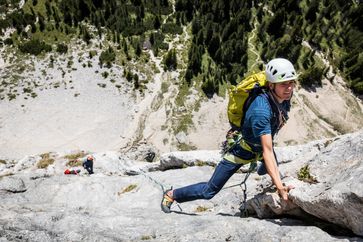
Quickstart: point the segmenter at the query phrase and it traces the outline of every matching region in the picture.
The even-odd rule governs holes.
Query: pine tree
[[[164,69],[165,71],[169,70],[176,70],[177,66],[177,58],[175,49],[171,49],[167,54],[164,60],[163,59],[164,65]]]
[[[220,38],[218,34],[213,34],[213,36],[210,41],[209,43],[208,50],[208,51],[212,58],[216,57],[215,56],[216,51],[220,48]]]

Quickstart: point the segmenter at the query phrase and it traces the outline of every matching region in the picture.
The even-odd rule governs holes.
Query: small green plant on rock
[[[196,208],[196,212],[204,212],[208,210],[209,208],[203,206],[199,206]]]
[[[121,191],[118,192],[118,194],[119,196],[124,193],[129,192],[135,189],[137,186],[136,184],[132,184],[128,186]]]
[[[63,54],[67,53],[68,50],[68,46],[67,45],[62,43],[59,43],[58,42],[56,51],[61,54]]]
[[[318,183],[317,179],[313,176],[310,173],[310,168],[308,164],[300,168],[299,172],[297,172],[298,179],[302,181],[307,182],[311,184],[313,184]]]
[[[41,159],[41,160],[38,161],[37,166],[39,169],[43,169],[48,167],[50,165],[54,163],[54,159],[52,158],[50,153],[45,153],[40,155]]]
[[[79,152],[67,155],[64,156],[64,158],[68,159],[68,163],[67,161],[66,165],[69,166],[73,167],[78,166],[82,166],[82,161],[77,159],[85,156],[87,154],[83,151],[81,151]]]
[[[150,240],[153,238],[151,236],[147,235],[143,235],[141,238],[141,240]]]

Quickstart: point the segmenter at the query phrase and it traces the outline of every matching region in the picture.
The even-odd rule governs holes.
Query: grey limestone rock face
[[[320,143],[314,142],[304,147],[299,145],[295,151],[292,146],[285,150],[280,149],[280,155],[286,159],[289,155],[283,152],[291,152],[293,159],[288,158],[291,162],[281,165],[283,171],[291,174],[295,174],[295,178],[289,177],[283,180],[283,181],[296,187],[289,192],[289,197],[295,206],[307,213],[329,222],[351,229],[357,235],[363,236],[363,156],[363,131],[352,134],[343,136],[329,140],[325,140]],[[278,214],[291,214],[291,207],[284,205],[284,202],[275,194],[271,194],[263,193],[254,197],[249,201],[250,209],[256,213],[261,218],[266,218]],[[319,182],[313,184],[296,180],[296,172],[304,165],[309,165],[311,175]],[[307,150],[309,155],[296,156],[296,154],[302,150]]]
[[[363,231],[363,156],[363,132],[359,132],[351,135],[345,135],[330,144],[325,148],[316,156],[308,162],[311,172],[320,183],[302,186],[301,188],[291,192],[291,197],[293,201],[305,211],[318,217],[336,224],[349,228],[355,233],[362,236]]]
[[[301,220],[274,216],[288,214],[298,216],[308,213],[327,221],[349,228],[357,235],[361,235],[362,199],[362,187],[361,132],[342,137],[332,142],[323,141],[294,149],[280,150],[285,157],[290,157],[283,152],[292,152],[293,156],[280,166],[282,171],[290,175],[282,181],[296,187],[290,193],[291,202],[285,205],[273,190],[262,193],[271,183],[268,176],[259,176],[253,173],[247,181],[247,194],[251,212],[255,212],[259,218],[253,217],[241,218],[239,209],[243,196],[241,187],[232,185],[239,184],[246,175],[238,172],[230,178],[223,190],[210,200],[200,200],[180,204],[182,211],[176,205],[172,205],[172,213],[164,214],[160,208],[162,189],[172,186],[176,188],[200,182],[208,181],[214,171],[214,165],[221,159],[218,151],[175,152],[163,155],[159,162],[148,162],[129,159],[127,155],[117,152],[109,152],[95,153],[94,174],[89,176],[83,169],[79,175],[64,175],[66,161],[62,155],[55,154],[55,163],[44,169],[38,169],[33,158],[25,158],[21,160],[21,169],[14,170],[14,166],[2,169],[2,174],[14,174],[0,177],[0,241],[143,241],[147,240],[160,241],[307,241],[363,241],[361,238],[344,236],[336,237],[315,226],[308,225]],[[296,179],[296,171],[307,162],[311,165],[311,173],[320,183],[310,184]],[[173,169],[177,163],[183,169]],[[310,153],[304,160],[305,149]],[[341,150],[340,155],[334,154]]]
[[[181,168],[184,166],[208,165],[215,166],[221,159],[221,153],[217,150],[195,150],[197,151],[179,152],[181,151],[172,152],[161,155],[160,160],[160,169],[165,170],[177,167]]]
[[[0,180],[0,191],[2,190],[8,192],[15,193],[24,192],[27,190],[24,182],[21,178],[17,177],[4,177],[4,178]]]
[[[253,199],[248,200],[247,205],[247,209],[250,213],[254,213],[260,218],[271,218],[277,215],[286,214],[293,215],[298,217],[303,216],[303,212],[299,206],[290,201],[286,202],[282,201],[279,196],[276,192],[272,193],[268,192],[266,193],[256,195]]]

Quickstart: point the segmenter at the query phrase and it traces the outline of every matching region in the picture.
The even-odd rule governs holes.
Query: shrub
[[[0,19],[0,30],[1,30],[5,29],[4,30],[9,27],[11,26],[11,24],[10,20],[6,19]],[[0,13],[1,11],[2,10],[3,10],[0,5]],[[6,8],[4,8],[4,13],[6,10]]]
[[[164,71],[171,70],[176,70],[177,66],[177,58],[175,49],[171,49],[164,58],[163,63],[164,61]]]
[[[131,71],[128,71],[126,74],[126,79],[130,82],[131,82],[133,78],[133,73],[132,75]]]
[[[24,53],[29,53],[35,55],[39,55],[42,51],[49,52],[52,50],[51,46],[42,41],[41,41],[37,39],[33,39],[23,44],[20,44],[19,47],[20,51]]]
[[[315,84],[319,86],[323,85],[322,84],[321,80],[322,80],[324,72],[324,69],[316,66],[312,66],[314,67],[311,67],[302,73],[299,77],[299,82],[300,82],[302,86],[310,87]]]
[[[89,51],[89,58],[92,59],[96,54],[97,56],[97,51],[93,50]]]
[[[128,186],[121,191],[117,193],[119,194],[117,195],[120,195],[124,193],[129,192],[135,189],[137,186],[136,184],[132,184]]]
[[[50,157],[50,153],[45,153],[40,155],[42,160],[38,161],[37,166],[38,168],[42,169],[46,168],[50,165],[54,163],[54,159]]]
[[[110,74],[106,71],[101,74],[103,78],[105,78],[106,79],[109,75]]]
[[[310,168],[308,164],[304,166],[298,171],[300,172],[297,172],[298,179],[302,181],[307,182],[311,184],[312,183],[318,183],[317,179],[310,174]]]
[[[176,34],[182,34],[183,32],[183,31],[182,27],[174,23],[167,23],[162,26],[162,31],[163,33]]]
[[[76,159],[72,160],[70,160],[66,163],[66,167],[67,166],[73,167],[82,166],[82,162],[83,164],[82,160]]]
[[[359,94],[363,94],[363,80],[362,82],[358,82],[352,85],[352,88],[355,93]]]
[[[212,79],[206,79],[208,80],[203,80],[203,83],[201,87],[203,91],[206,95],[208,98],[212,98],[214,93],[218,93],[219,88],[218,83],[217,81],[217,83]]]
[[[137,89],[140,87],[139,78],[138,74],[136,73],[135,72],[134,76],[133,80],[134,78],[134,88]]]
[[[68,46],[65,44],[64,44],[61,43],[57,44],[57,50],[56,50],[58,53],[63,54],[67,53],[68,49]]]
[[[112,65],[112,62],[115,60],[116,56],[115,52],[114,51],[110,46],[107,50],[102,52],[99,58],[99,59],[101,66],[102,66],[105,62],[107,66],[109,69]]]
[[[196,208],[196,212],[204,212],[208,210],[208,208],[203,206],[199,206]]]
[[[4,43],[7,45],[13,45],[13,40],[10,38],[8,38],[4,40]]]
[[[64,156],[64,158],[68,159],[68,162],[65,164],[68,166],[74,167],[75,166],[80,166],[82,165],[82,161],[77,159],[85,156],[86,154],[85,152],[81,151],[73,154],[72,154]]]

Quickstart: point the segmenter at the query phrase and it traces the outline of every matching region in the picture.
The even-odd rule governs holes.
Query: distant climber
[[[89,174],[94,174],[93,169],[93,164],[95,159],[94,156],[90,155],[86,155],[88,156],[82,160],[82,164],[84,168],[85,169],[87,170]]]
[[[273,138],[288,119],[288,113],[290,109],[290,100],[292,96],[296,81],[298,76],[291,62],[282,58],[277,58],[268,62],[263,77],[267,82],[265,88],[255,95],[253,100],[250,101],[247,110],[243,110],[245,113],[240,127],[231,133],[239,132],[238,139],[235,140],[235,144],[225,151],[221,161],[215,169],[213,174],[208,182],[203,182],[175,189],[171,189],[164,192],[161,203],[161,208],[164,213],[171,213],[170,208],[174,201],[181,203],[201,199],[211,199],[218,193],[233,174],[240,169],[242,165],[261,160],[263,165],[257,170],[260,175],[268,173],[279,194],[285,202],[288,200],[288,192],[292,187],[286,186],[282,183],[273,147]]]

